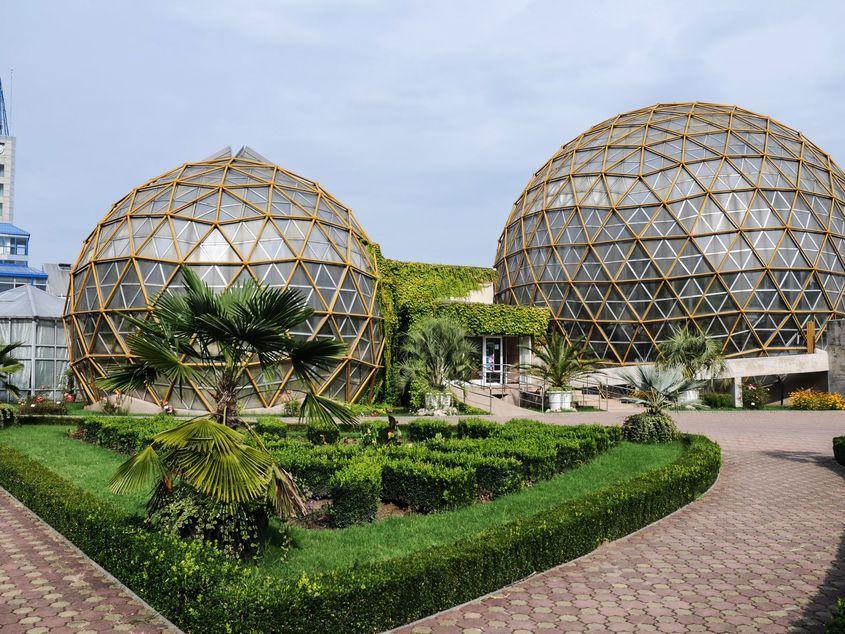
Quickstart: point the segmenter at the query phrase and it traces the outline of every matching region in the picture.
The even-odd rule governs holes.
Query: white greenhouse
[[[22,397],[35,394],[52,399],[61,399],[67,362],[67,345],[62,316],[64,304],[62,299],[30,285],[25,285],[0,293],[0,342],[23,342],[22,346],[14,351],[13,356],[20,360],[24,367],[12,377],[12,381],[19,389]],[[0,399],[6,401],[14,397],[0,390]]]

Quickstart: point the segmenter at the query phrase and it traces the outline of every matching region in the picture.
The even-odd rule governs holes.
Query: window
[[[3,177],[5,174],[5,166],[4,164],[0,164],[0,177]]]

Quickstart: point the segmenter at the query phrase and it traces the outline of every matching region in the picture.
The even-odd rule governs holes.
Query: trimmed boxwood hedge
[[[180,627],[191,632],[373,632],[406,623],[502,587],[539,570],[544,570],[589,552],[603,542],[619,538],[662,517],[698,497],[713,484],[722,462],[718,446],[702,436],[683,436],[687,451],[671,464],[536,515],[517,519],[455,542],[400,557],[289,581],[258,574],[255,569],[229,562],[210,548],[145,531],[136,519],[85,492],[19,452],[0,444],[0,484]]]
[[[377,459],[371,456],[365,456],[351,461],[348,465],[335,473],[330,480],[331,495],[333,500],[330,510],[330,515],[334,526],[339,527],[349,526],[357,523],[372,522],[376,516],[382,488],[382,466]]]
[[[385,463],[382,469],[382,499],[410,507],[414,511],[426,513],[445,510],[451,510],[472,504],[476,498],[476,482],[475,475],[471,470],[461,467],[451,467],[439,464],[402,459]]]

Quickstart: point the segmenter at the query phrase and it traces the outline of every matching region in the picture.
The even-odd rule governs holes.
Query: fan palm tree
[[[195,418],[156,435],[148,446],[120,466],[108,485],[115,492],[131,492],[155,484],[149,507],[153,511],[180,480],[220,502],[231,504],[250,502],[266,496],[277,514],[284,516],[305,507],[291,476],[277,465],[256,433],[239,417],[238,400],[255,389],[245,375],[247,364],[257,365],[266,376],[276,377],[290,368],[306,387],[299,418],[353,424],[356,419],[347,407],[315,393],[314,384],[340,360],[345,344],[335,339],[303,341],[288,334],[313,314],[297,291],[268,288],[251,281],[217,294],[187,267],[181,267],[185,293],[165,292],[153,302],[146,320],[131,319],[138,331],[125,337],[132,356],[126,365],[115,367],[98,383],[103,389],[128,391],[147,388],[160,378],[181,385],[188,381],[209,391],[216,402],[210,418]]]
[[[444,391],[450,381],[468,380],[475,369],[475,362],[478,351],[476,346],[469,340],[467,331],[458,323],[451,319],[442,317],[427,317],[414,324],[410,329],[403,347],[404,359],[400,367],[400,374],[403,385],[407,385],[412,380],[421,380],[433,391]]]
[[[661,415],[670,407],[676,404],[681,393],[685,391],[698,388],[701,382],[686,377],[678,367],[671,367],[664,369],[653,366],[637,366],[620,372],[619,377],[634,389],[635,402],[645,407],[647,414]]]
[[[129,363],[109,369],[109,374],[97,383],[106,391],[146,389],[162,378],[180,387],[187,382],[208,390],[215,402],[215,408],[210,413],[216,421],[235,428],[241,424],[238,408],[239,399],[256,391],[246,375],[247,365],[256,365],[267,378],[280,377],[289,367],[305,387],[300,417],[353,424],[356,420],[347,407],[315,393],[314,385],[338,363],[345,349],[343,342],[335,339],[304,340],[295,338],[289,333],[312,316],[313,310],[306,306],[300,292],[265,287],[253,281],[216,293],[189,268],[183,266],[180,271],[185,285],[185,293],[165,292],[158,296],[151,306],[147,318],[142,320],[127,317],[137,330],[125,338],[130,352]]]
[[[686,378],[692,379],[699,375],[712,379],[723,371],[725,367],[725,360],[718,342],[699,331],[694,331],[689,325],[685,324],[674,330],[672,336],[658,347],[658,364],[661,368],[678,367]]]
[[[17,342],[13,343],[5,344],[0,345],[0,389],[7,390],[16,396],[20,394],[19,388],[11,382],[11,377],[23,368],[23,364],[11,354],[14,350],[22,346],[23,342]]]
[[[550,390],[568,388],[571,382],[592,372],[602,361],[593,355],[581,341],[569,342],[560,332],[552,332],[545,335],[536,341],[533,350],[533,358],[530,363],[520,364],[519,368],[527,374],[542,379]]]

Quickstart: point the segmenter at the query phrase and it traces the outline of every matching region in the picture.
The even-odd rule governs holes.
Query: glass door
[[[502,337],[489,337],[485,336],[483,339],[483,384],[502,384],[503,380],[502,351]]]

